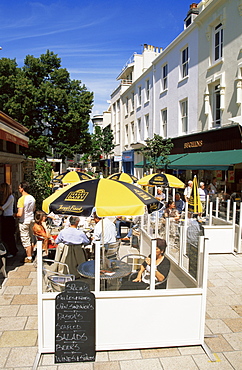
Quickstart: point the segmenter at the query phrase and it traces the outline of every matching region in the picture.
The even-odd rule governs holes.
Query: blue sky
[[[94,103],[93,114],[101,113],[107,108],[111,93],[118,85],[116,78],[124,65],[134,52],[141,53],[142,47],[145,43],[164,48],[183,30],[183,22],[192,0],[138,0],[42,0],[37,1],[21,0],[1,0],[0,7],[0,47],[1,45],[0,57],[16,59],[18,66],[22,66],[26,55],[33,55],[37,58],[48,49],[56,54],[61,58],[62,66],[70,72],[71,78],[81,80],[89,90],[94,92]]]

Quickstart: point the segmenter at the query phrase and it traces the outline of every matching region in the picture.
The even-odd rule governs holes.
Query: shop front
[[[134,150],[129,150],[131,151],[124,151],[122,155],[122,162],[123,172],[127,173],[134,174]]]

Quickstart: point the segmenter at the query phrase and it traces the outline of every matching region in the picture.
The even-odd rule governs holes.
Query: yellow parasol
[[[131,174],[126,173],[122,172],[118,172],[120,173],[116,173],[108,176],[107,178],[113,180],[121,181],[133,184],[135,182],[137,182],[138,178]]]
[[[180,188],[184,188],[185,186],[185,184],[180,180],[176,177],[172,175],[168,174],[163,174],[165,173],[160,174],[158,173],[154,173],[156,174],[151,174],[144,177],[139,180],[138,181],[137,183],[143,186],[153,185],[167,187]]]
[[[62,182],[63,183],[74,183],[83,180],[93,179],[93,177],[88,174],[83,172],[71,171],[67,171],[57,176],[50,181],[53,183],[53,184]]]
[[[93,180],[88,180],[67,186],[53,194],[43,201],[43,210],[47,213],[52,212],[59,214],[65,214],[88,217],[91,213],[94,206],[99,217],[125,215],[130,216],[143,215],[146,207],[150,213],[161,208],[161,203],[148,193],[136,186],[125,182],[117,181],[111,181],[108,179],[95,179]]]
[[[201,204],[200,196],[198,191],[198,187],[197,178],[198,177],[194,176],[192,188],[191,194],[188,203],[188,210],[189,212],[198,213],[202,213],[203,211],[202,202]]]

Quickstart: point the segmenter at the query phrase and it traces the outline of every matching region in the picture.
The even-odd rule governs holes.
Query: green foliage
[[[99,126],[95,126],[95,130],[94,134],[91,135],[91,140],[92,144],[91,147],[92,149],[90,153],[93,162],[94,161],[99,161],[101,155],[105,154],[106,156],[110,155],[113,149],[114,149],[114,145],[113,143],[114,139],[112,131],[107,125],[107,127],[103,129]]]
[[[30,129],[27,135],[30,139],[28,150],[24,149],[24,153],[33,157],[45,158],[50,152],[51,147],[54,151],[55,156],[65,159],[66,157],[73,158],[76,153],[85,153],[89,151],[91,144],[91,138],[88,131],[89,127],[88,124],[93,103],[93,93],[89,92],[85,86],[78,80],[71,80],[69,72],[65,69],[61,67],[61,59],[55,54],[47,50],[46,54],[42,54],[38,59],[30,55],[26,56],[23,68],[18,68],[15,60],[11,60],[6,58],[0,59],[0,87],[1,91],[0,104],[0,109]]]
[[[41,210],[42,208],[42,204],[43,200],[47,198],[51,193],[51,189],[50,185],[52,166],[51,164],[40,159],[37,159],[35,165],[35,169],[32,173],[26,180],[29,182],[31,195],[33,195],[36,200],[36,210]]]
[[[141,150],[146,160],[146,167],[149,168],[153,168],[155,172],[157,168],[166,168],[166,167],[169,163],[168,155],[169,155],[174,145],[171,141],[171,139],[165,140],[160,136],[156,134],[154,134],[154,138],[152,139],[149,138],[145,140],[146,144],[146,147],[142,148]]]

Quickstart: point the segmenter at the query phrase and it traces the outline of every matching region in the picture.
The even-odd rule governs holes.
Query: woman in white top
[[[15,233],[15,220],[13,214],[14,201],[14,197],[12,193],[10,185],[6,183],[2,183],[0,186],[0,190],[2,193],[2,205],[0,208],[3,212],[2,219],[2,240],[5,244],[8,253],[7,256],[8,258],[15,256],[18,251],[17,246],[16,248]]]

